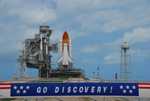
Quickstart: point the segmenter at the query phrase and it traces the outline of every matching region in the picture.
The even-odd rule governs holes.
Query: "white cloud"
[[[80,25],[78,29],[78,30],[90,32],[102,32],[100,33],[105,32],[109,33],[122,30],[126,30],[140,26],[143,26],[147,24],[150,20],[149,16],[150,16],[149,10],[149,5],[147,5],[146,1],[134,0],[110,0],[87,0],[86,2],[83,0],[58,0],[57,4],[57,15],[58,13],[59,17],[62,17],[64,21],[65,25],[67,24],[65,23],[73,23],[72,25],[70,24],[68,24],[68,28],[70,25],[72,26],[76,26]],[[77,24],[74,22],[77,22],[78,25],[74,25]],[[143,14],[138,14],[141,13]],[[67,18],[67,22],[66,20]]]
[[[134,29],[127,32],[124,32],[122,36],[117,38],[116,40],[109,43],[106,43],[113,48],[113,47],[116,48],[120,46],[122,46],[120,45],[124,42],[128,42],[129,46],[132,46],[138,44],[143,44],[147,42],[150,42],[150,33],[149,35],[150,31],[150,28],[148,27],[136,27],[138,28],[134,28]]]
[[[38,27],[43,24],[47,24],[50,22],[54,22],[56,19],[56,15],[55,8],[53,7],[51,7],[51,2],[54,0],[50,1],[36,0],[32,1],[16,0],[1,0],[0,3],[0,10],[1,14],[0,19],[0,27],[1,31],[0,44],[1,47],[0,54],[16,53],[21,49],[22,43],[26,38],[32,38],[36,32],[37,34],[38,32]]]
[[[76,14],[78,12],[79,13],[83,11],[83,10],[90,9],[87,7],[91,7],[89,5],[91,4],[91,0],[85,0],[87,1],[83,0],[57,0],[57,11],[62,14],[63,13],[68,15],[69,16],[68,14],[73,15],[71,14]]]
[[[132,48],[128,51],[128,55],[127,59],[128,57],[128,62],[129,64],[134,62],[138,62],[140,59],[140,61],[146,59],[150,57],[150,50],[149,49],[145,50],[146,49],[142,49],[136,48],[138,49],[134,48]],[[111,53],[105,56],[104,57],[104,62],[103,60],[104,64],[120,64],[121,60],[121,55],[120,51],[116,52],[112,51]]]
[[[130,32],[125,33],[123,37],[123,41],[124,40],[129,42],[129,44],[133,44],[146,42],[150,42],[150,28],[148,27],[146,28],[142,27],[138,27],[140,28],[136,28]]]
[[[0,55],[3,54],[11,54],[19,52],[19,51],[22,47],[22,46],[24,39],[28,38],[32,38],[36,31],[37,32],[38,32],[37,28],[35,32],[34,28],[29,28],[26,26],[19,26],[15,27],[9,26],[6,27],[6,26],[4,23],[2,27],[0,27],[0,29],[3,29],[2,33],[3,31],[3,33],[0,38],[0,47],[1,45]]]
[[[116,45],[109,43],[93,43],[86,45],[86,46],[81,48],[81,52],[86,53],[100,53],[105,51],[106,53],[106,50],[110,50],[110,49],[114,50],[116,47],[115,48]]]
[[[144,48],[140,48],[139,45],[137,45],[139,46],[135,48],[134,45],[140,44],[141,44],[146,47],[146,45],[149,45],[144,43],[150,42],[150,28],[148,27],[139,27],[137,28],[136,28],[129,32],[125,32],[123,36],[124,37],[119,38],[115,41],[107,44],[112,47],[110,48],[114,48],[114,50],[110,52],[112,53],[107,55],[104,57],[104,63],[109,64],[116,64],[120,63],[120,51],[118,50],[122,42],[127,41],[129,44],[130,49],[129,51],[129,55],[130,55],[133,60],[134,58],[134,60],[138,58],[143,59],[144,59],[150,56],[149,48],[145,49]],[[131,61],[133,61],[132,59]],[[119,53],[116,53],[117,52]]]
[[[101,46],[95,45],[90,45],[88,46],[87,46],[81,49],[81,52],[86,53],[95,53],[99,51],[100,51],[99,48]]]
[[[108,43],[107,42],[105,43],[98,43],[100,44],[96,43],[93,43],[89,44],[84,47],[81,48],[81,52],[86,53],[97,53],[101,54],[102,53],[104,55],[103,53],[105,53],[105,54],[109,52],[119,51],[117,50],[121,48],[120,47],[119,45],[112,42]]]
[[[56,18],[56,14],[55,9],[54,7],[50,7],[51,3],[52,2],[54,1],[52,0],[51,2],[47,1],[38,0],[36,1],[32,1],[16,0],[12,0],[12,2],[9,0],[2,0],[0,6],[2,9],[0,10],[4,17],[6,14],[7,18],[8,16],[13,17],[17,17],[17,22],[22,21],[22,23],[27,24],[41,24],[46,23],[46,24],[50,21],[54,21]]]
[[[60,9],[60,12],[66,13],[64,14],[70,13],[70,14],[78,12],[79,14],[80,12],[84,13],[95,10],[112,9],[118,7],[120,7],[126,5],[130,3],[135,3],[135,1],[137,2],[137,0],[133,0],[132,1],[128,0],[120,0],[122,1],[118,0],[57,0],[57,6],[59,11]]]
[[[140,58],[138,59],[142,58],[140,59],[146,59],[144,58],[150,57],[150,49],[145,49],[133,48],[134,49],[130,49],[129,53],[130,53],[131,58],[135,60],[135,59]]]
[[[108,55],[104,57],[104,64],[119,64],[120,62],[120,54],[118,53],[110,53],[112,54],[108,54]]]
[[[35,24],[41,24],[46,23],[46,24],[51,21],[54,21],[56,19],[56,15],[55,11],[48,8],[42,8],[44,9],[40,8],[42,9],[38,8],[33,8],[27,9],[29,8],[25,8],[17,10],[16,9],[11,11],[11,14],[15,16],[18,16],[21,20],[22,21],[26,23]]]
[[[103,15],[101,15],[101,13],[99,13],[100,15],[99,16],[103,16],[102,20],[103,19],[105,21],[101,28],[101,30],[103,30],[105,32],[109,32],[109,33],[117,31],[131,29],[137,27],[147,25],[150,20],[150,18],[146,17],[150,15],[149,10],[148,11],[146,10],[145,12],[146,7],[140,7],[140,5],[138,6],[142,9],[131,8],[131,10],[124,10],[116,9],[108,10],[104,10]],[[141,12],[142,12],[142,15],[138,14]]]

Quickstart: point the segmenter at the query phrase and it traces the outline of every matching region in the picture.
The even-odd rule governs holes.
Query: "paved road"
[[[52,98],[34,98],[22,99],[10,100],[13,101],[150,101],[150,98],[136,98],[132,97],[128,98],[122,97],[121,98],[117,97],[68,97],[70,98],[66,97],[60,97],[62,98],[58,97],[56,98],[54,97]]]

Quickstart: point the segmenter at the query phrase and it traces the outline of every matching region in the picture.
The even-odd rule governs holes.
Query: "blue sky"
[[[131,73],[130,75],[130,79],[137,80],[149,80],[150,56],[150,6],[149,8],[150,2],[149,0],[0,0],[0,47],[1,45],[0,54],[0,80],[6,80],[11,79],[12,75],[16,74],[19,66],[17,62],[17,58],[22,47],[22,43],[24,39],[33,37],[38,31],[39,26],[46,24],[50,26],[53,30],[52,41],[59,41],[63,32],[67,30],[72,39],[74,64],[76,67],[84,69],[87,76],[91,77],[93,72],[96,71],[97,66],[101,67],[100,68],[100,75],[105,79],[113,79],[114,73],[119,73],[120,63],[120,46],[123,41],[129,42],[130,48],[129,52],[130,54],[130,60],[129,69]],[[27,69],[27,74],[32,74],[32,76],[37,76],[37,71]],[[55,62],[58,57],[57,57],[52,61]]]

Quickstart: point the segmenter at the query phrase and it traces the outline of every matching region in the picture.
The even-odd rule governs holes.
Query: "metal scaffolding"
[[[25,40],[24,47],[21,55],[19,59],[19,61],[21,65],[22,69],[21,72],[24,72],[22,71],[25,67],[24,66],[28,67],[29,68],[35,68],[39,70],[39,77],[44,78],[48,78],[49,72],[51,68],[51,60],[50,53],[51,49],[50,42],[50,38],[52,31],[49,27],[50,26],[40,26],[39,33],[35,35],[35,37],[34,38],[30,38]]]

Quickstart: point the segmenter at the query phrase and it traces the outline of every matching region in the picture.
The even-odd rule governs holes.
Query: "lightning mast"
[[[120,73],[120,79],[123,80],[128,80],[129,75],[128,64],[128,54],[129,46],[127,42],[124,42],[121,46],[121,60]]]

